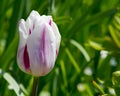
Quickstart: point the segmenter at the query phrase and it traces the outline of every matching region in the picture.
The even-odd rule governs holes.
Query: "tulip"
[[[17,62],[20,69],[24,72],[32,75],[37,77],[38,76],[43,76],[49,73],[53,68],[55,64],[56,59],[58,54],[61,38],[57,25],[56,25],[51,16],[48,16],[44,15],[40,16],[38,12],[33,10],[28,17],[26,21],[23,19],[20,20],[18,26],[19,34],[20,38],[19,39],[19,43],[17,55]]]

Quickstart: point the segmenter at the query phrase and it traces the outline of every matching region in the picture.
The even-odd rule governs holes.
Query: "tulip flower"
[[[43,76],[49,73],[53,68],[58,54],[61,38],[57,25],[56,25],[51,16],[48,16],[44,15],[40,16],[38,12],[33,10],[28,17],[26,21],[23,19],[22,18],[19,22],[18,28],[19,32],[19,43],[17,55],[17,60],[19,68],[26,73],[30,74],[37,77],[38,76]]]

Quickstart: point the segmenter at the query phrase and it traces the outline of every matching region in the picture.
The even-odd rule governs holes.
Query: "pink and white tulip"
[[[49,73],[53,68],[58,54],[61,38],[57,25],[53,22],[53,20],[51,16],[46,16],[44,15],[40,16],[38,12],[33,10],[30,14],[26,21],[23,19],[22,18],[19,22],[18,30],[19,28],[19,34],[20,38],[19,39],[19,43],[17,55],[17,60],[19,68],[26,73],[30,74],[34,76],[43,76]]]

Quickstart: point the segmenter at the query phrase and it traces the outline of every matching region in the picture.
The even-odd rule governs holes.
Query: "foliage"
[[[26,19],[29,14],[32,10],[37,10],[41,14],[52,15],[59,28],[62,38],[61,46],[57,60],[54,69],[46,76],[39,78],[39,83],[38,92],[39,96],[99,96],[97,95],[104,96],[115,96],[114,88],[112,82],[112,73],[115,71],[120,70],[120,0],[0,0],[0,22],[1,26],[0,27],[0,96],[16,96],[19,92],[16,88],[21,90],[20,94],[25,94],[25,96],[29,96],[31,92],[32,87],[33,77],[24,73],[18,68],[16,60],[16,56],[18,43],[18,21],[22,18]]]

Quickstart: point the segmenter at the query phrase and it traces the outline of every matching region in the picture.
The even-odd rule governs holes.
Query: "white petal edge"
[[[59,50],[59,48],[61,40],[61,36],[57,26],[54,22],[52,22],[52,26],[51,26],[56,38],[56,46],[58,52]]]
[[[28,33],[26,29],[26,21],[25,23],[24,19],[22,19],[19,21],[19,25],[18,26],[20,38],[19,39],[19,47],[22,48],[25,46],[28,35],[27,33]]]
[[[29,29],[32,31],[33,30],[33,26],[36,24],[40,22],[41,17],[37,11],[33,10],[28,17],[26,21],[27,30],[29,33]]]
[[[48,15],[50,16],[42,15],[41,17],[42,21],[43,19],[45,23],[46,22],[48,25],[51,19],[52,21],[52,16]]]

